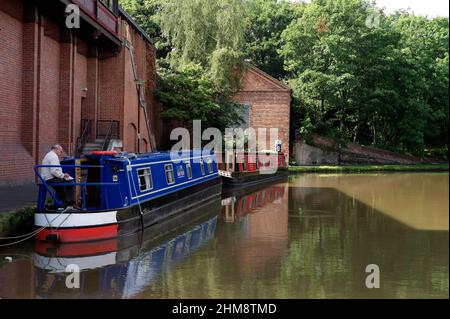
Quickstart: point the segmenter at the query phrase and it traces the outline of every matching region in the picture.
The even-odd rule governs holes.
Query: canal
[[[29,241],[0,251],[0,298],[7,298],[449,298],[449,173],[391,173],[387,174],[360,174],[332,175],[310,174],[291,176],[288,181],[237,192],[229,192],[177,218],[148,229],[145,233],[97,243],[54,246]],[[80,288],[66,288],[67,265],[76,265],[80,271]],[[379,269],[380,288],[370,289],[366,287],[367,265],[377,265]]]

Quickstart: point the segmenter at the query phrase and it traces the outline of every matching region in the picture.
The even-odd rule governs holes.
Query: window
[[[173,166],[172,164],[167,164],[163,167],[165,168],[165,172],[166,180],[167,184],[173,184],[175,181],[174,175]]]
[[[192,177],[192,171],[191,164],[190,162],[186,162],[185,165],[186,165],[187,177],[189,179],[193,178]]]
[[[213,173],[213,169],[212,160],[213,159],[209,158],[207,160],[208,171],[209,173]]]
[[[200,159],[200,164],[201,174],[204,175],[205,175],[205,173],[204,160],[202,159]]]
[[[141,192],[149,190],[153,188],[152,180],[151,169],[149,168],[145,168],[143,169],[138,169],[137,171],[139,183],[139,188]]]

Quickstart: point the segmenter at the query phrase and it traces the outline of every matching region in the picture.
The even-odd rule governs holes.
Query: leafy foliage
[[[197,118],[222,126],[237,120],[239,111],[233,111],[234,103],[225,102],[238,89],[242,62],[246,58],[267,73],[288,83],[293,91],[291,135],[298,131],[305,136],[312,132],[333,136],[343,143],[349,141],[417,154],[448,147],[449,96],[448,91],[449,36],[448,31],[449,23],[447,18],[428,19],[403,12],[387,15],[370,0],[312,0],[306,3],[280,0],[121,0],[122,5],[139,22],[155,41],[157,47],[162,80],[158,95],[164,105],[164,116],[185,121]]]
[[[361,0],[314,0],[297,13],[297,18],[283,31],[283,45],[281,51],[294,93],[299,125],[302,132],[313,131],[364,144],[371,144],[395,150],[407,151],[420,154],[429,143],[449,143],[444,135],[448,128],[448,95],[444,90],[448,85],[448,59],[448,19],[438,19],[430,20],[405,13],[399,13],[394,16],[387,16],[370,2]],[[377,16],[377,26],[368,25],[368,17],[371,13]]]
[[[186,128],[192,126],[192,119],[201,120],[203,127],[215,127],[223,131],[232,125],[240,122],[240,105],[229,101],[225,99],[216,91],[213,83],[205,75],[203,68],[199,65],[190,64],[178,70],[166,69],[160,70],[162,78],[161,84],[156,92],[157,97],[164,105],[162,116],[168,119],[175,119],[182,122]]]

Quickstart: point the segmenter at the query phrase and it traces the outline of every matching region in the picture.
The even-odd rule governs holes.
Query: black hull
[[[90,242],[82,243],[83,251],[79,249],[79,243],[64,243],[57,245],[39,241],[36,242],[35,251],[42,256],[53,257],[80,257],[93,256],[113,252],[117,252],[117,263],[122,262],[126,262],[138,255],[143,250],[150,250],[189,230],[202,223],[218,216],[221,211],[221,203],[220,196],[216,195],[195,205],[191,208],[184,211],[174,216],[164,219],[157,223],[144,229],[144,231],[139,231],[140,227],[135,233],[122,235],[116,238]]]
[[[244,187],[255,186],[259,184],[269,183],[271,182],[280,181],[288,177],[288,169],[279,169],[276,173],[272,174],[261,174],[258,172],[246,173],[248,172],[240,173],[232,173],[232,177],[228,177],[222,176],[223,186],[229,188]]]
[[[211,181],[197,185],[169,195],[150,201],[141,204],[128,209],[124,210],[118,212],[118,236],[128,235],[145,229],[175,215],[182,214],[196,206],[201,205],[220,195],[222,190],[222,186],[220,177]]]

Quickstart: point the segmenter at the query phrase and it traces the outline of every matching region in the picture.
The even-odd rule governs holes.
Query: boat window
[[[212,160],[213,159],[209,158],[207,160],[208,171],[209,173],[213,173],[213,169]]]
[[[200,164],[201,174],[204,175],[205,175],[205,173],[204,160],[202,159],[200,159]]]
[[[144,168],[142,169],[138,169],[137,171],[139,183],[139,187],[141,192],[152,189],[153,188],[152,181],[151,169],[149,168]]]
[[[191,163],[189,162],[185,162],[187,173],[188,180],[189,179],[193,178],[192,177],[192,172]]]
[[[163,167],[165,167],[165,172],[166,180],[167,184],[173,184],[175,181],[174,175],[173,166],[172,164],[167,164]]]

